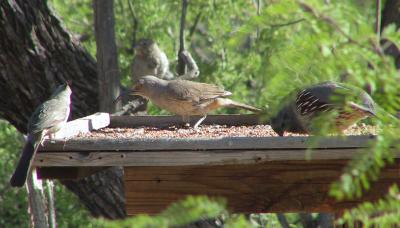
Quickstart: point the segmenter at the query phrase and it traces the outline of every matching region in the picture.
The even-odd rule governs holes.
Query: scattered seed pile
[[[203,138],[226,137],[259,137],[278,136],[269,125],[239,126],[213,125],[201,125],[198,129],[188,128],[179,128],[174,126],[163,128],[150,127],[128,128],[106,128],[88,133],[78,135],[79,138]],[[347,135],[369,135],[378,133],[376,127],[363,124],[359,125],[355,125],[351,127],[344,132]],[[297,136],[302,134],[285,133],[285,136]]]

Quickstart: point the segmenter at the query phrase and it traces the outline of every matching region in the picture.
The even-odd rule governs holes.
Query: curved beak
[[[123,97],[130,95],[137,95],[137,91],[135,90],[127,90],[127,91],[120,93],[120,94],[114,101],[114,103],[116,103],[120,101],[120,99],[121,101]]]
[[[369,116],[371,116],[376,117],[377,115],[374,109],[372,108],[367,108],[359,105],[353,102],[350,102],[350,107],[356,110],[359,110],[365,113]]]
[[[278,128],[274,127],[274,126],[271,122],[270,125],[273,131],[279,135],[280,136],[284,136],[285,130]]]

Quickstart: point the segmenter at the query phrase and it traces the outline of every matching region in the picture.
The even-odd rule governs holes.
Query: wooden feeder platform
[[[110,166],[123,166],[127,215],[145,213],[154,214],[162,211],[171,203],[181,199],[188,195],[206,195],[216,197],[223,197],[227,199],[229,209],[233,212],[254,213],[281,212],[339,212],[366,200],[373,201],[383,196],[394,182],[400,185],[400,153],[397,154],[394,164],[388,166],[383,169],[379,179],[372,184],[370,190],[360,199],[348,200],[339,202],[329,196],[328,192],[332,182],[338,179],[349,160],[361,153],[368,153],[367,149],[376,138],[373,136],[366,135],[354,136],[337,136],[318,138],[306,136],[276,137],[225,137],[203,138],[96,138],[75,137],[79,134],[102,128],[132,128],[144,126],[155,126],[162,127],[182,123],[180,117],[172,116],[143,116],[115,117],[101,112],[90,116],[69,122],[66,127],[56,135],[57,140],[47,140],[35,158],[34,165],[40,168],[41,178],[62,179],[78,179]],[[254,115],[215,115],[207,118],[203,124],[236,125],[257,125],[260,119]],[[71,138],[65,141],[64,137]],[[198,118],[192,118],[194,122]]]

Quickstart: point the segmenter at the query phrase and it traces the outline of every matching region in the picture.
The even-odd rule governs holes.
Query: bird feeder
[[[400,153],[396,158],[394,163],[384,168],[379,179],[372,184],[370,190],[363,197],[351,200],[337,201],[328,195],[331,183],[339,179],[348,161],[360,153],[369,153],[365,150],[375,140],[375,136],[366,135],[354,136],[335,136],[319,138],[304,136],[278,137],[274,136],[261,137],[243,136],[189,137],[184,138],[168,137],[155,138],[147,137],[79,137],[80,132],[86,133],[103,128],[117,129],[122,128],[139,128],[145,126],[162,128],[168,126],[182,124],[179,116],[110,116],[104,112],[72,121],[56,136],[58,140],[47,140],[35,158],[34,165],[40,168],[42,178],[77,179],[82,178],[109,166],[124,166],[124,180],[127,214],[132,215],[144,213],[154,214],[160,212],[170,204],[189,195],[205,195],[226,198],[230,211],[248,213],[285,212],[338,212],[354,206],[363,201],[373,201],[383,196],[394,182],[400,185]],[[214,124],[230,126],[251,126],[259,124],[259,118],[255,115],[215,115],[207,118],[203,124]]]

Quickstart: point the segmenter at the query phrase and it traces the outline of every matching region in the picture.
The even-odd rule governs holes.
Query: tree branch
[[[371,51],[383,57],[383,53],[380,48],[378,48],[375,42],[372,42],[370,46],[365,45],[355,40],[341,28],[337,22],[332,18],[324,14],[321,14],[316,11],[309,5],[303,2],[298,2],[298,4],[302,7],[305,12],[309,12],[310,13],[316,18],[321,20],[330,25],[339,33],[346,38],[351,43],[363,48],[369,49]]]
[[[290,226],[287,220],[285,215],[281,213],[277,213],[276,215],[282,227],[283,228],[290,228]]]
[[[179,43],[180,45],[178,53],[178,60],[177,71],[178,75],[184,75],[186,72],[185,63],[181,56],[181,54],[185,49],[185,38],[184,36],[185,24],[187,9],[187,0],[182,0],[182,9],[180,21],[180,26]]]
[[[189,38],[192,39],[192,37],[200,20],[202,14],[202,10],[200,10],[200,11],[196,16],[194,22],[189,31]]]
[[[376,0],[376,13],[375,26],[375,30],[377,37],[377,42],[378,44],[380,40],[381,26],[381,0]]]
[[[189,52],[185,50],[181,52],[179,56],[187,66],[188,68],[188,72],[187,72],[183,75],[178,77],[178,79],[183,79],[187,80],[196,78],[199,76],[200,72],[198,67],[196,63]]]
[[[134,47],[133,46],[136,42],[136,37],[137,39],[136,35],[138,30],[139,24],[139,20],[138,20],[132,4],[131,0],[128,0],[128,5],[131,15],[133,19],[133,30],[132,47]],[[133,48],[131,49],[133,50]]]
[[[285,23],[279,24],[273,24],[269,26],[272,27],[279,27],[277,28],[287,26],[299,23],[303,21],[305,21],[305,19],[303,18],[296,20]]]

